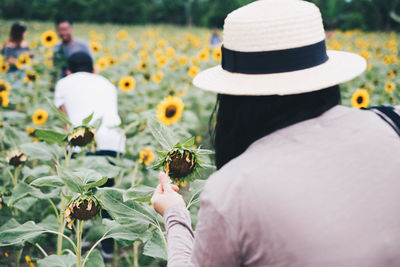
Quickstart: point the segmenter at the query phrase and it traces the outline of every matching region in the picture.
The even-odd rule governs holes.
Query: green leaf
[[[124,192],[123,197],[123,201],[133,200],[140,201],[149,201],[151,198],[153,194],[155,189],[153,187],[143,186],[139,186],[131,188]]]
[[[166,260],[168,259],[167,251],[159,231],[155,231],[152,237],[145,245],[143,249],[143,255],[149,256],[155,258]]]
[[[90,188],[99,187],[105,184],[108,180],[108,179],[109,178],[105,177],[95,182],[89,183],[85,185],[84,186],[85,191],[89,190]]]
[[[46,98],[47,101],[50,107],[53,112],[58,118],[69,126],[72,127],[72,123],[68,120],[67,116],[59,109],[57,108],[49,98]]]
[[[36,198],[27,196],[17,201],[13,206],[15,208],[25,213],[29,211],[28,210],[39,200]]]
[[[34,143],[29,143],[21,145],[20,147],[25,154],[30,158],[28,159],[36,159],[44,161],[49,161],[53,159],[58,158],[60,154],[60,150],[57,148],[53,146],[47,145],[49,144],[36,142]]]
[[[167,150],[168,151],[172,149],[177,142],[178,144],[178,139],[174,134],[171,129],[167,128],[166,126],[162,124],[158,121],[151,117],[149,117],[148,120],[148,126],[151,132],[155,139],[159,142],[163,149]]]
[[[70,171],[62,167],[58,166],[57,169],[58,176],[60,176],[62,180],[72,192],[77,193],[81,193],[84,191],[84,187],[83,180],[78,176],[74,174]]]
[[[132,241],[141,240],[139,241],[145,242],[151,237],[151,233],[146,231],[147,232],[140,233],[136,232],[136,225],[122,225],[118,223],[115,221],[107,219],[103,219],[103,224],[105,225],[105,229],[107,233],[104,237],[104,239],[111,238],[118,240]]]
[[[39,140],[44,141],[49,144],[53,144],[55,143],[62,146],[63,145],[64,145],[67,134],[61,133],[55,131],[49,130],[45,130],[39,129],[35,131],[35,138],[36,136]]]
[[[31,185],[39,187],[45,186],[49,186],[60,187],[64,186],[65,184],[61,178],[57,176],[46,176],[34,180],[31,184]]]
[[[94,170],[98,173],[99,173],[101,177],[117,177],[119,173],[121,170],[121,168],[114,165],[110,164],[106,157],[98,156],[87,156],[85,157],[80,158],[76,161],[77,165],[75,166],[84,166],[85,168]],[[75,167],[75,168],[79,170],[79,167]]]
[[[82,120],[82,124],[86,126],[89,124],[93,117],[94,113],[93,111],[90,115]]]
[[[150,214],[140,207],[139,203],[134,202],[130,201],[123,202],[123,190],[118,189],[114,188],[98,188],[97,195],[102,204],[103,209],[105,209],[111,216],[114,219],[119,223],[125,225],[130,225],[134,231],[139,233],[144,232],[148,229],[149,224],[156,224],[155,215]]]
[[[95,251],[94,249],[90,255],[89,255],[88,259],[85,264],[85,267],[102,267],[106,266],[104,264],[103,258],[99,250],[95,249]],[[86,257],[86,253],[83,257],[83,261]]]
[[[40,190],[24,183],[20,183],[12,190],[12,194],[11,197],[6,201],[8,201],[7,205],[12,205],[19,200],[28,196],[33,197],[39,199],[46,199],[53,198],[59,196],[59,191],[60,190],[56,189],[53,190],[48,193],[44,193]]]
[[[189,147],[191,148],[195,143],[195,137],[193,137],[187,141],[182,145],[185,147]]]
[[[25,177],[32,177],[34,178],[46,175],[50,172],[50,166],[46,165],[41,165],[36,167],[32,169],[25,165],[22,170],[23,173]]]
[[[29,221],[25,223],[14,228],[8,229],[0,232],[0,247],[3,246],[7,246],[19,244],[23,243],[23,242],[31,240],[37,237],[46,232],[46,229],[45,229],[39,225],[35,224],[33,221]]]
[[[71,255],[51,255],[40,260],[38,260],[38,267],[72,267],[76,266],[76,257],[77,256],[69,254]]]

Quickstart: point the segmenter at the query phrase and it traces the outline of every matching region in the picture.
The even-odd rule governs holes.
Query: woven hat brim
[[[194,78],[193,83],[195,86],[207,91],[231,95],[287,95],[305,93],[319,90],[347,82],[362,74],[366,70],[367,66],[366,60],[357,54],[347,52],[328,50],[329,60],[323,64],[310,68],[302,70],[275,74],[247,74],[233,73],[223,70],[220,65],[212,68],[207,69],[201,72]]]

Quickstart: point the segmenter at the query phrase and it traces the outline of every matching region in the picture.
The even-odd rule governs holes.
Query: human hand
[[[171,184],[171,181],[167,174],[163,172],[159,172],[159,179],[160,183],[157,187],[151,199],[151,204],[152,202],[153,207],[162,217],[166,209],[172,206],[177,205],[181,205],[185,207],[185,203],[182,196],[176,192],[180,189],[175,185]]]

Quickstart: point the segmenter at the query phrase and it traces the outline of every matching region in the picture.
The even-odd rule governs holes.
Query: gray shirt
[[[400,261],[400,138],[389,125],[372,112],[337,106],[317,118],[305,121],[277,131],[255,142],[243,154],[231,161],[210,177],[202,194],[196,232],[192,231],[189,212],[183,207],[174,206],[167,209],[164,215],[167,230],[169,266],[230,266],[350,267],[399,267]]]
[[[73,39],[73,43],[67,46],[62,43],[58,43],[60,44],[55,45],[54,50],[56,53],[59,53],[63,55],[67,58],[73,54],[79,52],[84,52],[90,55],[92,55],[88,46],[85,42],[78,39]]]

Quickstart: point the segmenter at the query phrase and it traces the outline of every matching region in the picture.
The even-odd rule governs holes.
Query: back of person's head
[[[68,58],[67,62],[69,71],[73,73],[80,72],[87,72],[92,73],[93,71],[93,61],[90,55],[84,52],[78,52],[73,54]]]
[[[73,23],[71,19],[64,17],[58,17],[57,19],[56,17],[55,24],[57,26],[62,23],[66,22],[70,24],[72,26]]]
[[[17,22],[11,26],[10,37],[10,41],[17,43],[19,45],[23,40],[23,36],[27,28],[26,27],[24,24]]]
[[[253,142],[278,130],[306,120],[318,117],[328,110],[340,103],[341,99],[339,86],[335,86],[325,89],[301,94],[260,96],[242,96],[219,94],[217,100],[214,112],[217,112],[216,117],[211,117],[210,123],[211,135],[215,151],[215,161],[217,169],[219,169],[228,162],[243,153]],[[214,121],[215,118],[215,127],[212,125]]]

